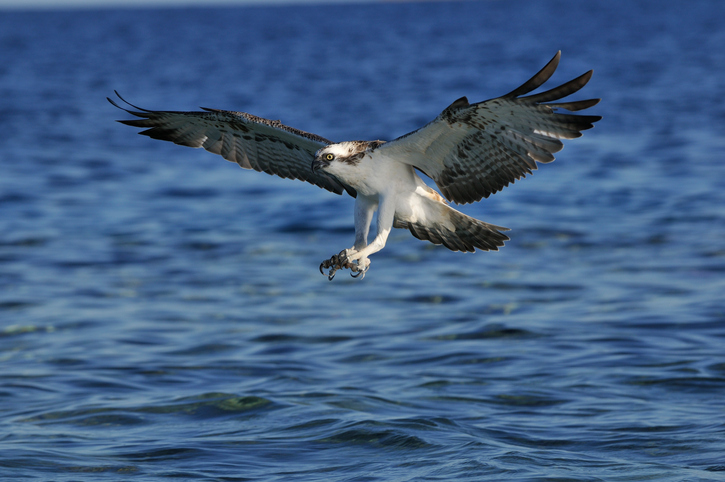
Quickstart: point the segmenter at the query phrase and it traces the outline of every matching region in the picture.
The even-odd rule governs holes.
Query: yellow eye
[[[325,155],[325,159],[328,161],[332,161],[334,159],[334,155],[331,153],[329,153]]]

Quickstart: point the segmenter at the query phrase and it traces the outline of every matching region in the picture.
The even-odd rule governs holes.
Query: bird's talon
[[[363,268],[360,267],[357,261],[349,261],[347,254],[347,250],[342,250],[341,252],[322,262],[319,267],[321,274],[325,275],[326,274],[324,270],[329,268],[330,270],[327,274],[328,279],[332,280],[338,270],[345,269],[351,269],[351,276],[355,278],[363,279],[368,268],[369,264]]]
[[[354,278],[364,279],[366,273],[369,268],[369,264],[366,265],[361,267],[358,263],[354,263],[356,264],[351,264],[350,268],[351,270],[351,276]]]
[[[339,254],[334,256],[337,260],[339,265],[344,267],[348,262],[346,250],[342,250]]]
[[[345,267],[341,261],[341,256],[340,254],[334,255],[329,259],[325,260],[320,264],[319,269],[322,275],[327,274],[328,280],[332,280],[339,269],[343,269]],[[329,273],[325,274],[324,269],[330,269]]]

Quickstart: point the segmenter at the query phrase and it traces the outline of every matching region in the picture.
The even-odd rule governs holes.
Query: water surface
[[[725,40],[723,3],[545,1],[293,6],[201,9],[5,12],[0,17],[0,361],[0,475],[12,480],[323,480],[328,481],[525,480],[722,480],[725,469],[725,169],[721,155],[725,146]],[[424,125],[459,96],[476,102],[511,91],[546,63],[559,48],[564,52],[554,82],[564,82],[593,67],[595,75],[580,98],[603,97],[593,112],[605,118],[559,154],[557,161],[483,202],[461,208],[468,214],[512,229],[507,247],[497,253],[456,254],[396,230],[362,282],[340,273],[332,283],[317,272],[319,262],[353,243],[352,200],[304,184],[246,171],[211,154],[141,137],[113,120],[126,117],[104,100],[115,88],[135,104],[154,109],[191,110],[203,106],[249,111],[333,139],[391,139]]]

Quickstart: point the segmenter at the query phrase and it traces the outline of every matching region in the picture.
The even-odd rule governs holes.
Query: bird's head
[[[312,171],[322,170],[334,174],[343,167],[356,166],[364,157],[366,152],[375,148],[382,144],[382,141],[347,141],[326,146],[318,150],[312,163]]]
[[[340,149],[338,144],[332,144],[318,150],[315,154],[311,167],[313,171],[323,170],[324,171],[328,169],[332,163],[339,160],[339,159],[346,154]]]

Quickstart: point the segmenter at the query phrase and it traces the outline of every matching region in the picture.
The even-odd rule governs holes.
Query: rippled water
[[[205,9],[0,13],[0,359],[0,477],[16,480],[381,480],[723,480],[725,471],[725,248],[725,39],[723,2],[657,2],[491,1],[487,2]],[[320,261],[352,243],[352,200],[303,184],[245,171],[210,154],[148,139],[113,121],[124,116],[104,100],[116,88],[131,101],[147,108],[188,110],[200,105],[249,111],[335,140],[393,138],[424,124],[460,95],[478,101],[510,91],[541,67],[560,48],[564,56],[554,81],[565,81],[593,67],[595,74],[582,97],[603,97],[594,111],[605,119],[561,152],[557,161],[482,203],[462,208],[473,216],[512,228],[511,239],[500,253],[454,254],[396,230],[362,282],[341,273],[330,283],[316,271]]]

